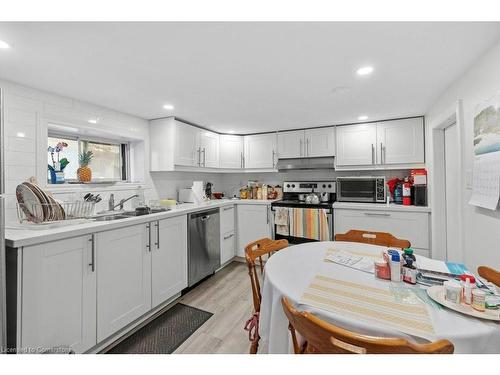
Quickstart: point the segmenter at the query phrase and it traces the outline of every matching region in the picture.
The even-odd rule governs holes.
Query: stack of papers
[[[341,265],[345,266],[365,272],[374,273],[374,258],[366,256],[358,255],[345,251],[332,249],[326,253],[325,260],[331,262]]]

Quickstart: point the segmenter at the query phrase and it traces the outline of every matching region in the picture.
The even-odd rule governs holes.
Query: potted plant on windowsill
[[[65,182],[64,171],[65,167],[69,164],[69,161],[65,158],[60,159],[60,152],[69,145],[65,142],[59,142],[55,147],[49,146],[48,151],[51,155],[52,165],[48,164],[48,169],[50,172],[50,184],[61,184]],[[53,155],[57,154],[57,162]]]

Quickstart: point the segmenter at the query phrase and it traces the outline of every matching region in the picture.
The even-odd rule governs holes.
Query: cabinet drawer
[[[356,210],[336,209],[334,212],[334,227],[335,233],[345,233],[352,229],[387,232],[399,238],[409,240],[413,247],[426,250],[430,249],[429,228],[429,214],[418,212],[403,212],[370,210]]]
[[[235,234],[233,230],[232,232],[226,233],[222,235],[221,242],[221,253],[220,257],[221,257],[220,261],[221,265],[222,265],[226,263],[232,259],[235,255]]]
[[[234,205],[231,206],[229,206],[220,208],[220,229],[221,233],[225,233],[224,234],[235,230],[235,210]]]

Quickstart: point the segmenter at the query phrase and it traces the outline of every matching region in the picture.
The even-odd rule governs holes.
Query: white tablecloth
[[[299,304],[298,303],[304,291],[317,274],[334,277],[339,279],[377,287],[390,281],[376,279],[374,275],[329,262],[323,262],[326,250],[334,244],[336,249],[378,253],[387,248],[371,245],[343,242],[314,242],[292,246],[276,253],[268,260],[265,269],[259,327],[261,339],[259,352],[267,353],[290,353],[292,348],[287,319],[282,308],[281,299],[284,295],[300,309],[312,312],[323,319],[339,326],[359,333],[385,337],[404,337],[415,342],[425,342],[422,338],[413,337],[381,324],[364,322],[345,316]],[[442,338],[450,340],[455,345],[455,353],[500,353],[500,323],[472,318],[445,308],[439,309],[427,306],[430,313],[437,339]]]

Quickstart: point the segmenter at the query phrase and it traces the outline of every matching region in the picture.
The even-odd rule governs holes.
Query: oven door
[[[279,240],[280,239],[286,239],[291,245],[312,242],[318,242],[318,240],[302,237],[298,237],[287,235],[282,235],[277,233],[276,228],[275,219],[274,221],[275,210],[273,207],[272,210],[274,212],[273,219],[273,239]],[[333,231],[333,209],[330,209],[327,213],[327,218],[329,230],[329,241],[333,241],[334,236]]]
[[[377,189],[376,184],[376,178],[361,178],[345,179],[337,178],[337,201],[352,202],[376,202],[376,193]]]

